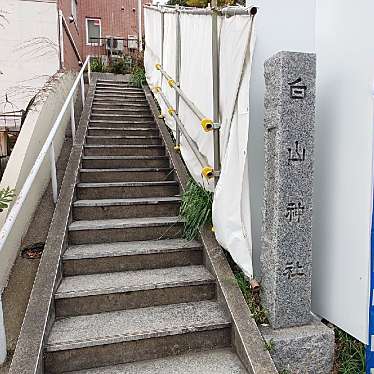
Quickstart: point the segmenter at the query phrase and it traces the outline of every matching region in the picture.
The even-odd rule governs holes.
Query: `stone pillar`
[[[290,373],[328,373],[332,366],[334,337],[332,330],[312,318],[311,309],[312,249],[312,227],[313,161],[315,105],[316,56],[312,54],[289,52],[280,52],[265,62],[265,173],[263,231],[263,246],[261,258],[262,274],[262,303],[268,314],[270,328],[262,330],[267,340],[273,340],[274,348],[273,358],[278,370],[286,370]],[[305,350],[300,357],[300,349],[303,345]],[[308,340],[308,348],[304,346]]]

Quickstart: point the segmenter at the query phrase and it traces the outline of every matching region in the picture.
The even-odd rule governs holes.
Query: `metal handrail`
[[[168,112],[176,122],[177,126],[180,130],[185,138],[189,146],[202,167],[202,171],[201,173],[206,179],[210,179],[214,176],[214,172],[213,168],[209,166],[206,158],[199,151],[195,143],[188,133],[179,117],[174,109],[162,91],[160,87],[154,87],[154,91],[160,95],[168,109]],[[177,149],[179,146],[177,144]]]
[[[59,114],[56,119],[46,140],[38,156],[15,201],[0,232],[0,254],[2,251],[7,241],[8,236],[11,232],[17,218],[26,199],[35,179],[48,152],[50,153],[51,174],[53,195],[54,202],[57,203],[57,179],[55,159],[55,154],[53,140],[70,105],[71,122],[73,141],[74,143],[75,135],[74,102],[75,91],[79,83],[81,84],[82,94],[82,102],[84,106],[85,92],[83,75],[86,67],[88,67],[88,75],[90,81],[90,56],[88,56],[79,73],[65,101]]]

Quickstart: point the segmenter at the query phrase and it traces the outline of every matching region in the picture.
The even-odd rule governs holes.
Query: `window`
[[[86,18],[86,41],[87,45],[97,46],[98,45],[102,45],[100,38],[101,38],[101,19],[90,18]]]
[[[71,14],[74,19],[74,21],[77,25],[78,20],[77,15],[77,1],[79,0],[71,0]]]

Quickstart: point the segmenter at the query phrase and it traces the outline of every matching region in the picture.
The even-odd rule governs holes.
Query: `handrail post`
[[[82,74],[80,79],[81,87],[82,103],[83,107],[85,103],[85,94],[84,79],[84,74]]]
[[[57,201],[58,196],[57,179],[56,163],[55,158],[55,154],[53,141],[52,140],[50,147],[50,157],[51,177],[52,186],[53,200],[55,204]]]
[[[213,123],[214,121],[213,130],[214,160],[214,177],[215,185],[217,185],[221,168],[220,151],[220,137],[219,114],[219,55],[218,30],[217,24],[218,20],[216,9],[217,5],[217,0],[212,0],[212,6],[213,10],[212,17],[212,62],[213,84]]]
[[[177,16],[176,23],[176,84],[179,88],[180,86],[180,75],[181,55],[181,41],[180,24],[180,20],[179,5],[176,5],[176,18]],[[176,124],[176,149],[180,150],[180,131],[177,121]],[[178,92],[179,91],[175,91],[176,99],[176,112],[179,116],[179,112],[180,96]]]
[[[1,297],[2,295],[0,293],[0,365],[1,365],[5,362],[7,355],[7,346],[6,342],[5,325],[4,317],[3,312],[2,301]]]
[[[71,113],[70,119],[71,123],[72,139],[73,145],[75,142],[75,135],[76,129],[75,118],[74,101],[73,97],[72,97],[70,105],[70,110],[71,108],[70,115]]]

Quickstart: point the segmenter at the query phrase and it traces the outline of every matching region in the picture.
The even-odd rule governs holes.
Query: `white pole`
[[[142,0],[138,0],[137,5],[138,3],[138,15],[137,19],[138,37],[138,46],[140,53],[143,49],[142,34]]]
[[[63,17],[61,9],[59,12],[59,35],[60,41],[59,39],[60,45],[60,61],[61,67],[63,70],[64,66],[64,46],[63,31],[64,33],[63,24]]]
[[[75,136],[76,128],[75,119],[74,102],[74,101],[72,97],[70,106],[71,108],[71,125],[72,137],[73,145],[75,142]]]
[[[5,330],[5,326],[3,312],[1,296],[0,297],[0,365],[4,363],[6,359],[7,355],[6,338]]]
[[[84,79],[84,74],[82,74],[80,80],[81,84],[81,88],[82,102],[83,107],[85,103],[85,94]]]
[[[53,140],[50,146],[50,157],[51,177],[52,186],[53,200],[55,204],[57,201],[58,196],[57,183],[57,176],[55,158],[55,153],[54,149]]]

